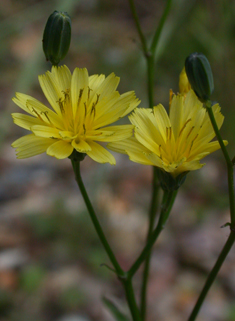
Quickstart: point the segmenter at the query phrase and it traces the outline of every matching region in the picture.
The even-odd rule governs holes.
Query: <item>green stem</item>
[[[137,12],[135,7],[134,0],[129,0],[129,4],[131,9],[132,14],[137,30],[139,37],[141,41],[143,52],[146,54],[148,50],[146,40],[141,28]]]
[[[201,292],[194,308],[188,320],[189,321],[193,321],[195,320],[206,297],[208,292],[214,281],[221,267],[231,248],[235,241],[235,235],[234,231],[235,221],[235,210],[234,189],[233,168],[233,164],[230,158],[219,131],[214,115],[212,107],[212,102],[209,100],[204,104],[207,109],[211,122],[225,159],[226,160],[227,168],[228,181],[229,195],[230,208],[231,224],[230,226],[231,230],[229,237],[216,262],[208,277],[204,286]]]
[[[140,315],[136,302],[133,289],[132,282],[131,278],[127,278],[127,273],[123,271],[118,262],[105,236],[89,198],[82,180],[80,170],[80,161],[74,160],[76,159],[71,158],[71,160],[76,179],[87,208],[89,214],[100,240],[104,247],[107,254],[115,269],[117,275],[122,283],[123,283],[127,300],[133,319],[133,321],[142,321]]]
[[[142,319],[140,315],[138,307],[136,303],[134,292],[131,279],[129,278],[127,278],[122,281],[125,291],[126,297],[131,313],[133,320],[134,321],[142,321]]]
[[[231,231],[231,232],[228,239],[221,252],[215,264],[208,277],[200,295],[194,308],[188,320],[189,321],[193,321],[195,320],[200,309],[208,292],[216,277],[220,269],[230,250],[235,241],[235,233]]]
[[[212,108],[212,104],[211,101],[207,101],[206,104],[205,104],[214,130],[224,156],[227,165],[228,185],[229,193],[230,211],[231,223],[234,229],[235,225],[235,208],[234,189],[234,185],[233,168],[233,164],[231,160],[230,159],[229,155],[225,146],[216,122]]]
[[[159,185],[157,175],[156,167],[153,167],[153,171],[152,192],[152,197],[150,209],[149,214],[149,225],[146,243],[148,242],[152,233],[154,226],[155,219],[158,207],[158,199]],[[140,310],[141,316],[143,320],[145,319],[146,309],[147,284],[148,280],[150,263],[151,257],[151,252],[150,250],[146,258],[145,263],[143,274],[143,277],[141,291],[141,301]]]
[[[172,207],[174,203],[175,198],[177,194],[177,191],[169,192],[170,191],[165,191],[163,197],[161,208],[161,211],[159,219],[157,226],[152,233],[150,238],[149,238],[148,242],[135,262],[132,266],[127,273],[128,277],[128,278],[132,278],[148,255],[152,248],[159,235],[164,228]]]
[[[159,40],[161,33],[165,23],[167,17],[170,11],[171,6],[172,2],[172,0],[168,0],[165,7],[163,14],[161,17],[160,21],[154,35],[151,46],[151,52],[154,57],[155,57],[156,50]]]
[[[101,242],[103,245],[107,254],[115,269],[118,276],[121,277],[125,277],[126,275],[125,273],[120,266],[105,236],[101,226],[98,220],[95,212],[89,198],[82,180],[80,172],[80,161],[76,161],[72,159],[73,160],[71,160],[76,179],[77,182],[84,200],[87,207],[88,212]]]

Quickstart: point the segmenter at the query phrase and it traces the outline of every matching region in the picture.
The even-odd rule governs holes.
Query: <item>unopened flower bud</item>
[[[211,69],[210,64],[207,58],[203,54],[199,53],[194,53],[189,56],[186,59],[185,63],[185,67],[186,73],[192,88],[195,92],[199,99],[203,102],[205,102],[210,99],[210,97],[214,89],[214,85],[213,76]]]
[[[69,16],[66,12],[62,12],[54,11],[49,17],[47,22],[45,28],[43,36],[43,50],[45,54],[47,60],[49,60],[53,65],[57,65],[66,55],[68,51],[70,45],[71,35],[71,20]]]

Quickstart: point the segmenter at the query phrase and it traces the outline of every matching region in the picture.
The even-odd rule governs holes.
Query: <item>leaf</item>
[[[115,320],[120,321],[130,321],[128,317],[122,312],[118,309],[116,305],[110,300],[104,297],[103,300],[103,301],[105,305],[111,313],[115,319]]]

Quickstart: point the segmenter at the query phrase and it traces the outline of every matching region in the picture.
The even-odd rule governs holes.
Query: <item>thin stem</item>
[[[214,281],[221,267],[231,248],[235,241],[234,224],[235,226],[235,207],[234,192],[233,165],[221,136],[215,119],[212,107],[212,103],[209,99],[205,104],[214,130],[224,156],[227,166],[228,183],[229,193],[230,210],[231,222],[231,232],[228,239],[223,248],[214,266],[209,275],[203,288],[201,292],[194,308],[188,320],[189,321],[193,321],[195,320],[206,297],[208,292]]]
[[[206,106],[211,122],[217,138],[219,142],[220,146],[227,164],[228,185],[229,193],[230,211],[231,223],[234,229],[235,225],[235,208],[234,189],[234,185],[233,168],[233,164],[231,160],[230,159],[229,155],[225,146],[216,122],[212,108],[212,104],[211,101],[207,101]]]
[[[127,273],[129,278],[134,277],[132,276],[136,273],[140,266],[146,258],[149,252],[163,229],[168,218],[176,196],[177,195],[177,191],[169,192],[164,191],[163,199],[161,207],[161,211],[159,219],[157,226],[152,233],[151,237],[150,237],[148,242],[135,262],[132,266]]]
[[[147,88],[148,92],[149,108],[153,108],[154,106],[154,75],[155,67],[154,58],[152,54],[150,52],[149,55],[146,56],[147,62],[147,76],[148,84]]]
[[[208,277],[200,295],[194,308],[188,320],[189,321],[193,321],[195,320],[207,294],[217,275],[220,269],[230,250],[235,241],[235,233],[231,231],[231,232],[228,239],[221,252],[215,264]]]
[[[205,105],[206,105],[207,110],[214,130],[217,138],[218,140],[222,151],[225,159],[227,163],[228,164],[232,166],[233,166],[232,161],[230,159],[229,155],[225,146],[216,122],[212,108],[212,103],[211,101],[207,101]]]
[[[156,50],[159,40],[161,33],[165,23],[167,17],[170,11],[171,6],[172,2],[172,0],[168,0],[164,11],[154,35],[151,46],[151,52],[154,57],[155,57]]]
[[[152,192],[152,197],[151,204],[149,212],[149,225],[146,243],[148,242],[152,233],[154,226],[155,219],[158,207],[158,201],[159,183],[158,183],[156,167],[153,167],[153,171]],[[145,319],[146,309],[147,284],[148,280],[150,263],[151,257],[151,252],[150,250],[146,258],[145,263],[143,274],[142,286],[141,289],[141,303],[140,310],[141,316],[143,320]]]
[[[131,279],[127,278],[128,279],[123,280],[123,284],[125,291],[126,297],[131,313],[133,320],[134,321],[142,321],[142,319],[140,315],[138,307],[136,302],[133,288]]]
[[[107,254],[115,269],[119,277],[125,277],[126,275],[125,273],[120,266],[105,236],[101,226],[98,220],[95,212],[89,198],[82,180],[80,172],[80,161],[76,161],[72,159],[73,160],[71,160],[77,182],[84,200],[89,214],[99,238],[103,245]]]
[[[89,198],[82,180],[80,170],[80,162],[73,159],[71,159],[72,164],[76,179],[87,208],[89,214],[100,240],[103,245],[108,256],[113,265],[118,276],[121,282],[123,283],[128,304],[134,321],[142,321],[140,315],[136,302],[131,279],[127,277],[127,273],[123,271],[118,262],[105,236]]]
[[[141,28],[139,18],[135,7],[134,0],[129,0],[129,4],[131,9],[132,14],[137,30],[140,39],[142,44],[142,48],[145,55],[146,54],[148,50],[146,40]]]

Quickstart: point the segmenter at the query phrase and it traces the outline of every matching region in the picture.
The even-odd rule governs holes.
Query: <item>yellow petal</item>
[[[51,144],[55,141],[51,139],[38,137],[33,134],[32,134],[21,137],[12,143],[12,147],[16,148],[17,156],[17,158],[21,159],[31,157],[40,154],[44,153]]]
[[[86,137],[91,140],[98,141],[109,142],[113,142],[125,139],[132,136],[134,127],[133,125],[121,125],[117,126],[112,126],[103,128],[99,130],[93,132],[93,136],[89,133],[87,133]]]
[[[66,142],[62,140],[59,140],[47,148],[46,152],[49,156],[53,156],[57,158],[58,159],[63,159],[69,157],[73,151],[73,147],[72,147],[71,143]]]
[[[143,152],[135,152],[127,151],[128,156],[131,161],[145,165],[154,165],[154,163],[149,160]]]
[[[93,97],[93,95],[96,95],[97,90],[101,85],[105,79],[105,77],[102,73],[101,75],[93,75],[89,77],[89,86],[91,90],[91,100]]]
[[[111,93],[115,91],[119,83],[120,79],[120,78],[116,76],[114,75],[116,74],[112,73],[100,84],[102,85],[98,86],[96,92],[100,95],[100,99],[101,99],[106,96],[111,94]]]
[[[113,99],[109,101],[108,97],[105,97],[105,100],[101,101],[100,102],[97,107],[97,116],[94,122],[94,127],[100,127],[105,126],[114,122],[123,117],[129,113],[135,108],[139,105],[140,101],[135,96],[134,92],[129,92],[120,96],[118,92],[114,92],[113,95]]]
[[[127,154],[127,150],[128,152],[141,153],[145,153],[145,154],[150,152],[147,148],[138,142],[135,137],[132,137],[121,141],[109,143],[107,146],[108,148],[112,150],[120,153]]]
[[[75,116],[77,112],[78,103],[79,101],[80,91],[83,90],[87,90],[88,82],[88,73],[86,68],[82,69],[76,68],[73,73],[72,77],[71,86],[71,97],[72,103],[73,115]],[[84,108],[82,101],[80,105]],[[83,96],[84,98],[85,94],[83,91]]]
[[[15,124],[19,126],[28,130],[34,125],[40,125],[44,123],[40,120],[34,117],[27,115],[19,113],[12,113],[13,120]]]
[[[61,92],[65,91],[71,88],[71,73],[67,66],[64,65],[64,66],[55,67],[54,65],[52,68],[52,73],[56,82],[57,82],[58,87]]]
[[[41,137],[52,138],[52,139],[57,138],[61,138],[61,135],[60,137],[58,129],[52,127],[39,125],[35,125],[31,127],[32,132],[37,136]]]
[[[64,125],[62,119],[53,111],[40,102],[34,99],[35,100],[27,100],[26,104],[29,110],[31,110],[33,115],[44,121],[45,123],[56,127],[60,129],[62,129]]]
[[[86,152],[91,151],[91,147],[90,146],[87,142],[83,140],[77,141],[78,140],[73,140],[72,143],[72,145],[78,152],[83,153],[88,153]]]
[[[64,98],[62,97],[64,97],[63,93],[59,91],[60,90],[56,87],[56,83],[54,80],[54,76],[49,72],[46,73],[46,74],[39,76],[39,82],[45,96],[52,107],[56,112],[59,115],[61,115],[61,111],[59,105],[59,100]]]
[[[115,159],[111,153],[109,152],[103,147],[97,143],[93,141],[87,141],[87,142],[90,146],[92,150],[87,152],[87,155],[95,161],[101,163],[110,163],[111,165],[115,165],[116,163]]]

